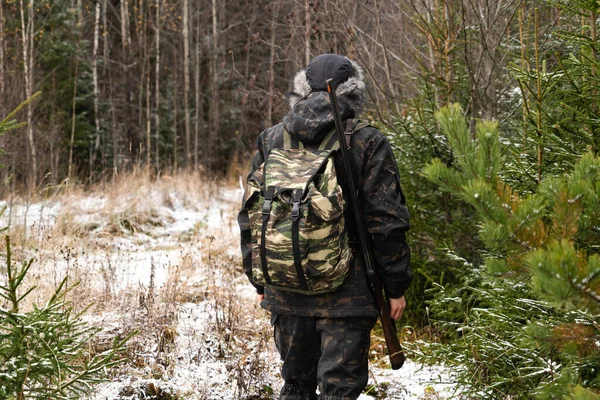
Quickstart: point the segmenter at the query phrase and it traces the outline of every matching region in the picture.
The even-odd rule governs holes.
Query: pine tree
[[[0,398],[24,399],[29,398],[61,398],[78,399],[89,392],[92,384],[102,381],[107,369],[124,361],[118,355],[127,339],[115,341],[109,350],[96,354],[89,344],[101,329],[90,325],[82,319],[82,313],[76,313],[66,296],[69,291],[66,287],[67,277],[63,280],[46,304],[28,311],[21,309],[24,301],[36,288],[23,289],[25,278],[34,260],[24,261],[21,266],[13,266],[10,238],[6,235],[6,281],[0,284],[0,297],[7,302],[9,308],[0,307]]]
[[[471,206],[478,221],[478,235],[484,246],[484,264],[480,267],[470,265],[461,287],[448,288],[440,287],[432,306],[438,325],[448,340],[448,344],[431,346],[429,353],[441,358],[447,363],[456,365],[457,375],[469,394],[494,398],[564,398],[594,398],[591,389],[600,390],[600,356],[598,340],[600,333],[600,256],[598,252],[600,233],[597,227],[600,216],[600,158],[589,152],[580,157],[571,170],[557,176],[546,176],[534,192],[521,195],[504,181],[503,176],[516,161],[499,142],[498,123],[485,121],[476,124],[476,139],[472,140],[467,121],[458,104],[444,108],[436,114],[437,120],[452,150],[455,162],[452,168],[435,158],[424,171],[425,176],[447,193],[455,195]]]
[[[129,337],[115,340],[111,348],[103,352],[95,354],[90,344],[100,330],[81,319],[84,312],[76,313],[72,304],[66,297],[69,291],[66,286],[68,277],[65,277],[48,301],[42,306],[35,305],[30,311],[23,308],[26,300],[37,288],[25,286],[27,274],[33,263],[33,259],[25,261],[18,267],[13,264],[10,236],[5,235],[6,253],[2,255],[6,259],[5,269],[0,276],[0,399],[51,398],[78,399],[89,392],[92,384],[102,381],[107,369],[122,362],[123,358],[118,355],[124,351],[124,345]],[[24,102],[0,122],[0,134],[24,126],[12,118],[15,114],[40,94],[39,92]],[[5,232],[8,228],[1,228],[0,233]],[[1,217],[6,207],[0,211]]]

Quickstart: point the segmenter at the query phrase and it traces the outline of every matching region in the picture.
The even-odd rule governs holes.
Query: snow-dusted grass
[[[72,300],[83,307],[93,303],[85,318],[105,329],[94,345],[100,352],[115,337],[138,331],[129,344],[128,363],[112,373],[112,380],[98,387],[91,399],[266,399],[275,398],[281,383],[278,376],[279,358],[272,342],[272,328],[267,314],[257,306],[255,294],[242,272],[239,251],[239,232],[235,219],[241,196],[240,189],[208,181],[197,174],[189,174],[151,179],[141,174],[134,174],[90,191],[62,188],[34,201],[15,200],[2,218],[0,225],[10,223],[15,246],[22,256],[33,256],[38,260],[32,270],[30,283],[40,286],[38,299],[42,298],[67,274],[71,283],[80,283],[71,291]],[[452,392],[447,371],[441,367],[423,367],[408,361],[400,371],[372,366],[369,392],[359,399],[440,399]]]

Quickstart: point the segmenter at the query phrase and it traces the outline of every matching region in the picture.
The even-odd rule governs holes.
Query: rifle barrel
[[[376,304],[384,334],[392,369],[396,370],[402,367],[405,357],[398,339],[395,325],[390,315],[390,304],[385,299],[383,295],[383,288],[379,279],[375,271],[372,256],[371,243],[368,237],[364,221],[364,217],[357,198],[358,193],[356,189],[350,161],[349,153],[344,136],[337,98],[335,92],[336,88],[331,78],[326,81],[332,108],[337,135],[343,160],[344,167],[350,193],[348,197],[356,223],[356,228],[367,275]]]

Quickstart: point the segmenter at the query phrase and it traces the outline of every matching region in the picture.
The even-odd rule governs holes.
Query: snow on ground
[[[380,368],[371,368],[371,376],[369,380],[370,385],[386,387],[385,394],[387,399],[442,399],[452,395],[455,387],[450,378],[449,372],[441,366],[427,366],[407,360],[401,369],[395,371],[390,368],[386,369]],[[368,400],[373,398],[366,394],[362,394],[358,400]]]
[[[108,193],[99,193],[72,198],[65,196],[30,204],[17,203],[0,218],[0,223],[25,224],[30,235],[39,240],[39,274],[53,273],[55,277],[75,271],[89,282],[90,289],[109,294],[113,300],[107,308],[87,318],[110,331],[139,320],[149,326],[146,336],[138,340],[132,362],[120,369],[110,382],[100,385],[90,399],[97,400],[157,398],[212,399],[260,399],[275,398],[281,384],[278,374],[280,362],[272,341],[268,315],[257,306],[255,293],[241,271],[238,247],[239,230],[235,219],[241,196],[240,188],[209,189],[204,197],[175,188],[137,187],[116,199]],[[408,360],[399,371],[371,366],[369,384],[379,399],[441,399],[451,395],[453,387],[447,370],[440,366],[422,366]],[[173,312],[155,312],[159,317],[152,316],[148,304],[146,314],[139,310],[119,309],[116,301],[134,292],[145,298],[153,290]],[[67,246],[61,243],[45,250],[42,243],[51,235],[55,236],[59,229],[79,238]],[[369,394],[362,394],[360,400],[373,399]]]

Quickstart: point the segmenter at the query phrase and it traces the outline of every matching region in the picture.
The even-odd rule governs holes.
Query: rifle
[[[366,227],[363,214],[356,197],[358,192],[356,190],[348,152],[349,144],[346,140],[342,125],[333,79],[327,79],[327,90],[329,94],[337,133],[346,174],[350,191],[349,200],[355,218],[361,251],[363,255],[366,271],[367,279],[377,307],[382,327],[392,369],[396,370],[402,367],[405,360],[405,356],[403,352],[397,336],[396,326],[390,315],[390,303],[383,297],[383,288],[380,280],[375,271],[372,256],[371,243],[367,235]]]

